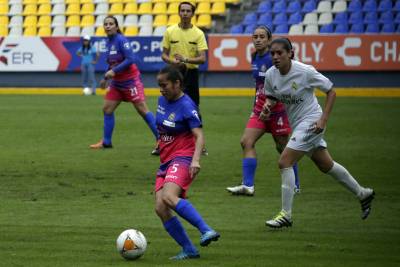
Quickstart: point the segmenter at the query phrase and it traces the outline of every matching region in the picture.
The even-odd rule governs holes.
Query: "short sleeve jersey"
[[[264,92],[264,84],[266,71],[272,66],[272,61],[271,56],[269,52],[268,52],[261,56],[256,53],[252,58],[252,73],[255,83],[256,92],[254,104],[253,109],[253,113],[258,116],[260,114],[266,99],[266,96]],[[283,104],[278,102],[272,110],[272,113],[275,114],[283,112],[284,108]]]
[[[276,98],[285,105],[292,128],[295,129],[298,124],[304,121],[316,121],[322,116],[322,110],[315,95],[314,90],[317,88],[323,92],[327,92],[332,88],[333,84],[329,79],[318,72],[313,66],[307,65],[297,61],[292,60],[291,70],[285,75],[281,75],[279,71],[276,67],[272,67],[267,71],[264,86],[266,95],[270,95]]]
[[[188,95],[184,95],[177,100],[173,101],[169,101],[163,96],[159,97],[158,102],[158,106],[156,116],[156,122],[160,137],[159,141],[160,153],[160,160],[162,164],[176,157],[192,157],[195,149],[195,139],[191,129],[202,127],[202,123],[199,117],[197,107]]]
[[[79,48],[78,52],[81,54],[82,58],[81,64],[84,65],[88,65],[92,64],[92,63],[96,58],[96,48],[93,46],[91,46],[90,49],[84,50],[83,47]]]
[[[180,54],[186,57],[192,58],[197,56],[199,51],[207,50],[208,48],[205,36],[203,31],[194,25],[188,29],[182,29],[177,23],[167,28],[163,38],[162,43],[163,48],[169,49],[169,55],[172,60],[175,54]],[[186,64],[188,68],[193,69],[198,67],[198,65],[192,64]]]

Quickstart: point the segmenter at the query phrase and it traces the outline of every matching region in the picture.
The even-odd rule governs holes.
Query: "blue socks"
[[[175,210],[180,216],[186,220],[191,224],[194,226],[203,234],[208,231],[212,230],[205,222],[201,216],[197,211],[192,205],[190,202],[184,199],[180,199],[178,203],[175,208]]]
[[[115,123],[114,113],[110,114],[105,114],[104,112],[104,120],[103,139],[103,144],[107,145],[111,145],[112,143],[112,135]]]
[[[174,217],[163,223],[165,229],[176,242],[182,247],[185,252],[193,253],[197,253],[197,250],[189,238],[185,230],[180,222],[177,217],[174,216]]]
[[[294,172],[295,176],[295,187],[298,189],[300,189],[300,183],[298,173],[298,167],[296,162],[293,167]]]
[[[149,112],[145,114],[144,119],[151,130],[156,139],[157,141],[159,137],[155,118],[152,112]]]
[[[255,158],[243,158],[242,161],[242,166],[243,180],[243,184],[246,186],[254,186],[254,178],[257,166],[257,159]]]

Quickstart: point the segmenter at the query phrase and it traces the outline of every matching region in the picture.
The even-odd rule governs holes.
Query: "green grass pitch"
[[[221,233],[221,240],[199,250],[202,258],[188,262],[171,262],[168,258],[178,252],[179,248],[163,229],[162,225],[155,213],[153,189],[155,173],[159,165],[158,158],[149,155],[154,143],[150,131],[131,105],[123,103],[116,112],[116,126],[113,140],[114,150],[90,151],[87,145],[99,141],[102,131],[102,98],[77,96],[33,96],[1,95],[0,103],[0,266],[75,266],[80,267],[97,266],[400,266],[400,181],[399,177],[400,149],[400,98],[338,98],[328,126],[326,137],[329,149],[335,160],[348,168],[361,184],[374,188],[377,194],[370,217],[365,221],[360,220],[360,205],[354,197],[330,177],[320,173],[307,157],[299,163],[302,192],[295,197],[293,216],[294,224],[290,229],[272,230],[265,228],[265,220],[275,215],[280,209],[280,180],[277,164],[278,157],[270,136],[266,135],[257,145],[259,164],[256,176],[256,195],[252,197],[234,197],[225,192],[225,187],[237,184],[241,179],[241,150],[239,142],[253,102],[251,97],[203,97],[201,107],[205,128],[206,142],[210,155],[201,159],[202,170],[189,192],[189,198],[210,225]],[[140,229],[148,239],[148,248],[144,257],[134,262],[124,261],[116,251],[115,241],[120,232],[129,228]],[[199,243],[199,232],[185,222],[185,226],[194,242]],[[150,97],[147,102],[154,112],[156,105],[156,97]]]

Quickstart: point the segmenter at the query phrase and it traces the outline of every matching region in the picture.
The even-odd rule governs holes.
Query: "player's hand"
[[[265,121],[268,119],[271,113],[271,107],[270,103],[266,102],[264,105],[260,114],[259,117],[260,120]]]
[[[104,79],[103,78],[100,82],[100,84],[99,84],[101,89],[105,89],[107,85],[107,81]]]
[[[115,76],[115,72],[113,70],[109,70],[105,73],[104,77],[107,79],[110,79],[114,77]]]
[[[323,132],[326,126],[326,121],[321,118],[322,119],[320,119],[316,122],[314,123],[313,127],[313,131],[315,134],[319,134]]]
[[[190,166],[189,169],[190,178],[193,179],[197,176],[196,175],[200,172],[200,165],[198,161],[192,161]]]

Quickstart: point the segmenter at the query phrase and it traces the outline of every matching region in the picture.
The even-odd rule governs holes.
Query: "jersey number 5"
[[[178,169],[179,165],[180,164],[173,164],[171,168],[171,170],[172,168],[171,173],[176,173]]]

